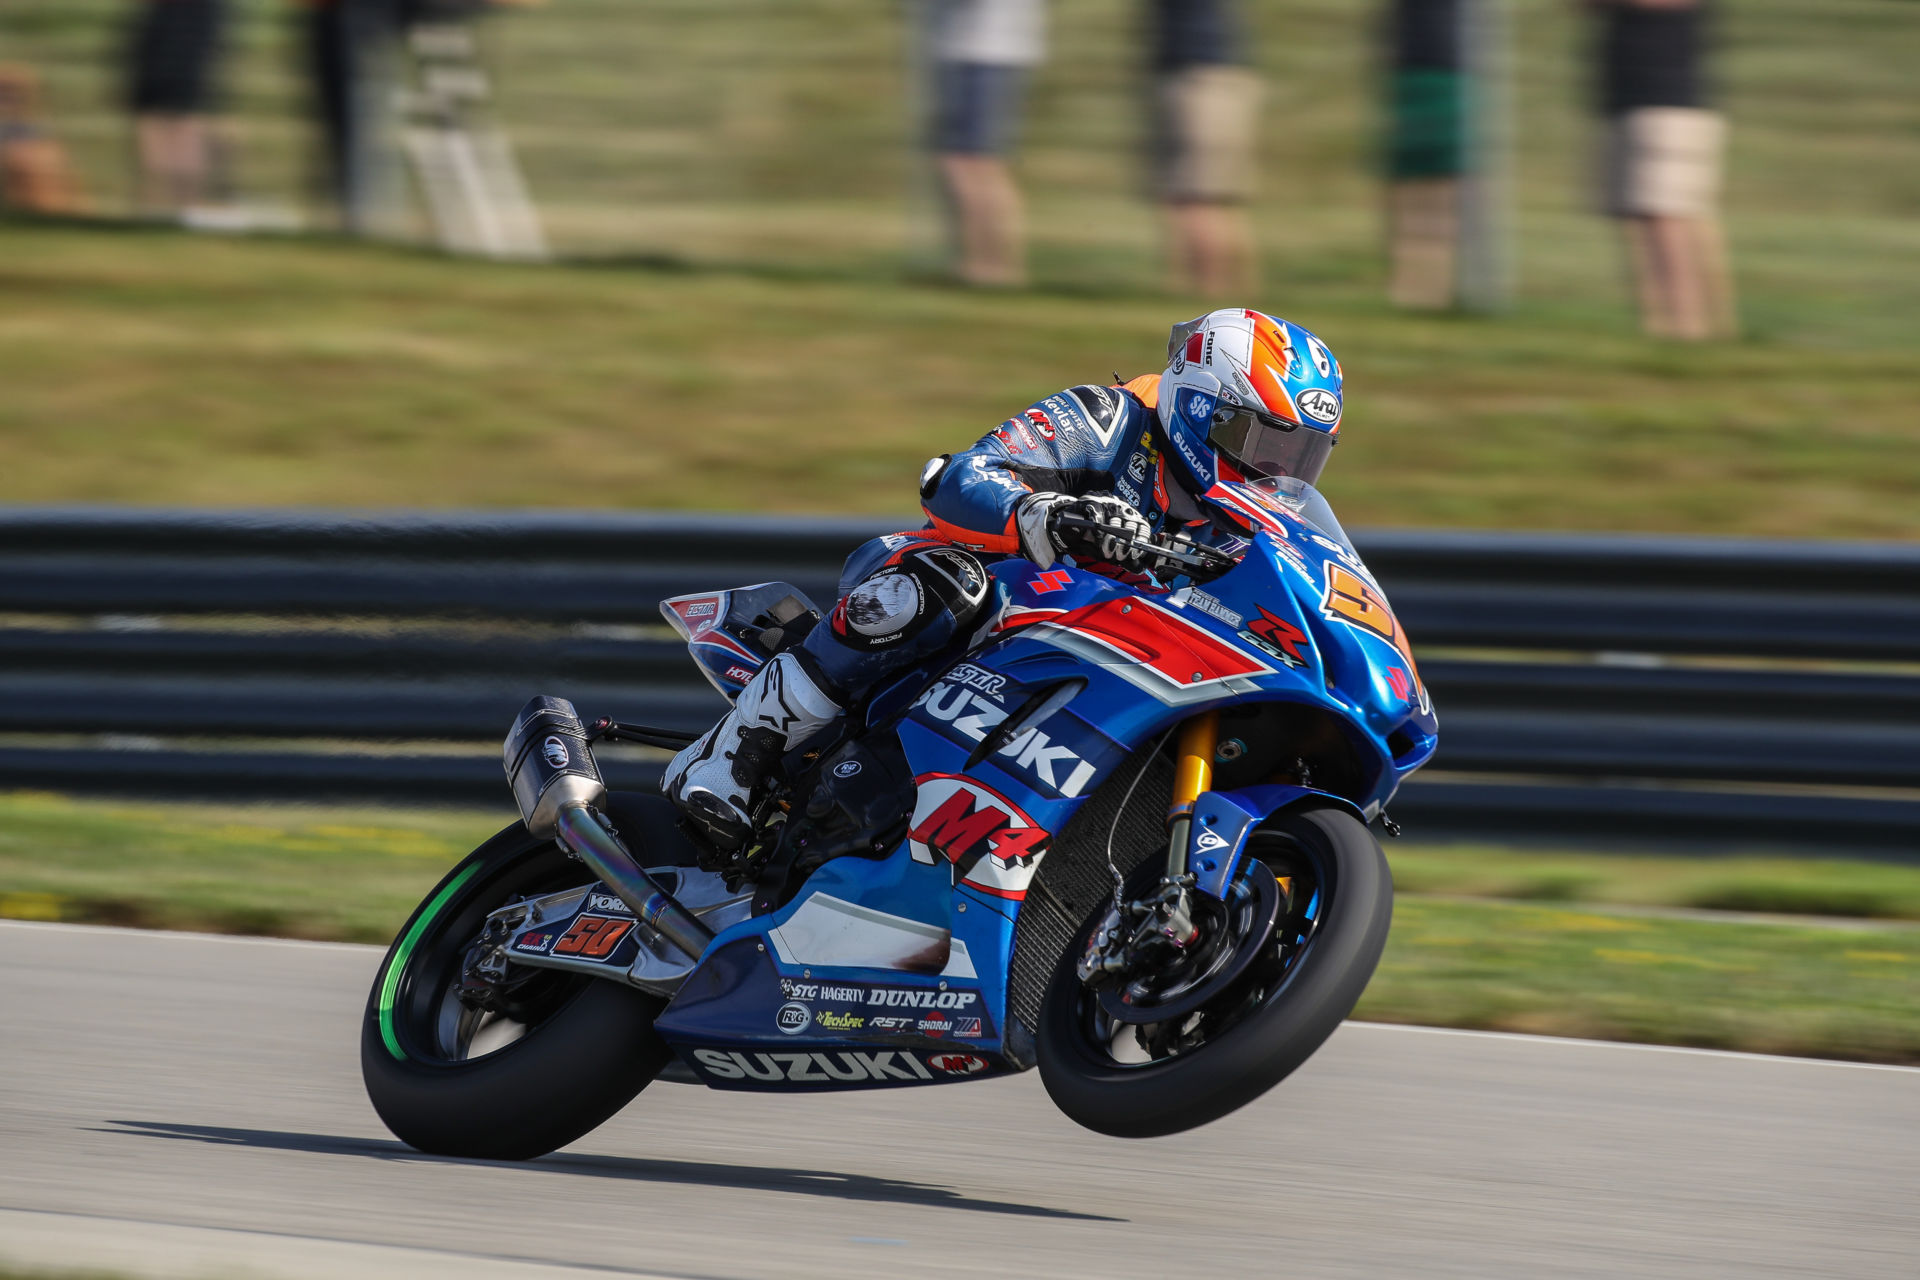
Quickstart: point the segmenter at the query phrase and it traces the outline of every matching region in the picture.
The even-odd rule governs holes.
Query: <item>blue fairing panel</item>
[[[1251,834],[1269,817],[1308,800],[1335,805],[1366,821],[1362,812],[1348,800],[1329,793],[1295,785],[1269,784],[1225,792],[1204,792],[1195,803],[1188,844],[1189,867],[1196,878],[1196,889],[1222,900],[1242,860]]]

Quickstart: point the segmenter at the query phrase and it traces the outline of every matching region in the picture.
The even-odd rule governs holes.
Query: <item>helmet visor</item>
[[[1213,416],[1208,442],[1250,478],[1290,477],[1310,485],[1316,483],[1337,441],[1333,434],[1291,424],[1246,408],[1221,403]]]

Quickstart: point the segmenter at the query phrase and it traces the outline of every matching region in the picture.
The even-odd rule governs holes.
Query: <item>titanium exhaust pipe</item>
[[[632,909],[637,917],[697,962],[715,934],[652,880],[623,845],[599,808],[607,791],[590,748],[590,740],[571,702],[544,695],[533,698],[520,712],[504,743],[503,762],[518,806],[529,832],[537,838],[556,838]]]

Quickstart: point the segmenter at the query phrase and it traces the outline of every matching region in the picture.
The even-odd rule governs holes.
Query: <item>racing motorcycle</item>
[[[1274,1086],[1313,1053],[1355,1006],[1385,946],[1393,902],[1390,869],[1370,828],[1403,780],[1433,754],[1438,725],[1403,628],[1320,494],[1283,480],[1216,484],[1204,500],[1248,535],[1219,548],[1173,534],[1142,540],[1177,572],[1172,589],[1013,558],[992,565],[992,616],[968,650],[949,653],[880,687],[755,794],[753,837],[727,856],[694,841],[662,795],[608,791],[592,755],[596,741],[628,741],[678,750],[692,735],[581,716],[562,698],[534,697],[505,739],[505,769],[522,817],[454,867],[411,917],[382,962],[365,1011],[361,1063],[371,1102],[395,1136],[424,1152],[527,1159],[579,1139],[664,1075],[727,1090],[791,1091],[936,1085],[1037,1068],[1054,1103],[1078,1124],[1121,1138],[1172,1134],[1226,1115]],[[821,616],[796,588],[775,583],[668,599],[660,607],[714,685],[729,698]]]

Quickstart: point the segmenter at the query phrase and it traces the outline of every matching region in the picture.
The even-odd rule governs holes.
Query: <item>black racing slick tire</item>
[[[1041,1076],[1050,1096],[1064,1114],[1087,1128],[1115,1137],[1146,1138],[1181,1132],[1220,1118],[1263,1095],[1313,1054],[1355,1007],[1382,954],[1392,918],[1392,880],[1384,855],[1363,820],[1348,810],[1330,807],[1288,810],[1267,821],[1250,841],[1245,874],[1295,874],[1303,890],[1309,876],[1324,900],[1302,906],[1296,892],[1283,919],[1273,926],[1274,957],[1264,977],[1249,976],[1248,986],[1191,1020],[1204,1033],[1209,1017],[1221,1028],[1198,1042],[1149,1061],[1123,1061],[1111,1046],[1135,1032],[1101,1020],[1098,999],[1075,974],[1081,943],[1091,936],[1104,912],[1096,910],[1054,972],[1041,1013],[1036,1045]]]
[[[536,840],[518,822],[497,834],[455,867],[408,920],[378,970],[363,1019],[361,1053],[363,1080],[374,1109],[396,1138],[425,1153],[472,1158],[522,1160],[554,1151],[590,1132],[630,1102],[671,1061],[672,1051],[652,1028],[664,1002],[614,980],[544,969],[527,972],[508,1015],[485,1015],[505,1019],[507,1041],[485,1050],[456,994],[467,949],[490,912],[518,898],[588,884],[594,877],[549,840]],[[611,808],[625,829],[620,809],[660,798],[619,796]]]

